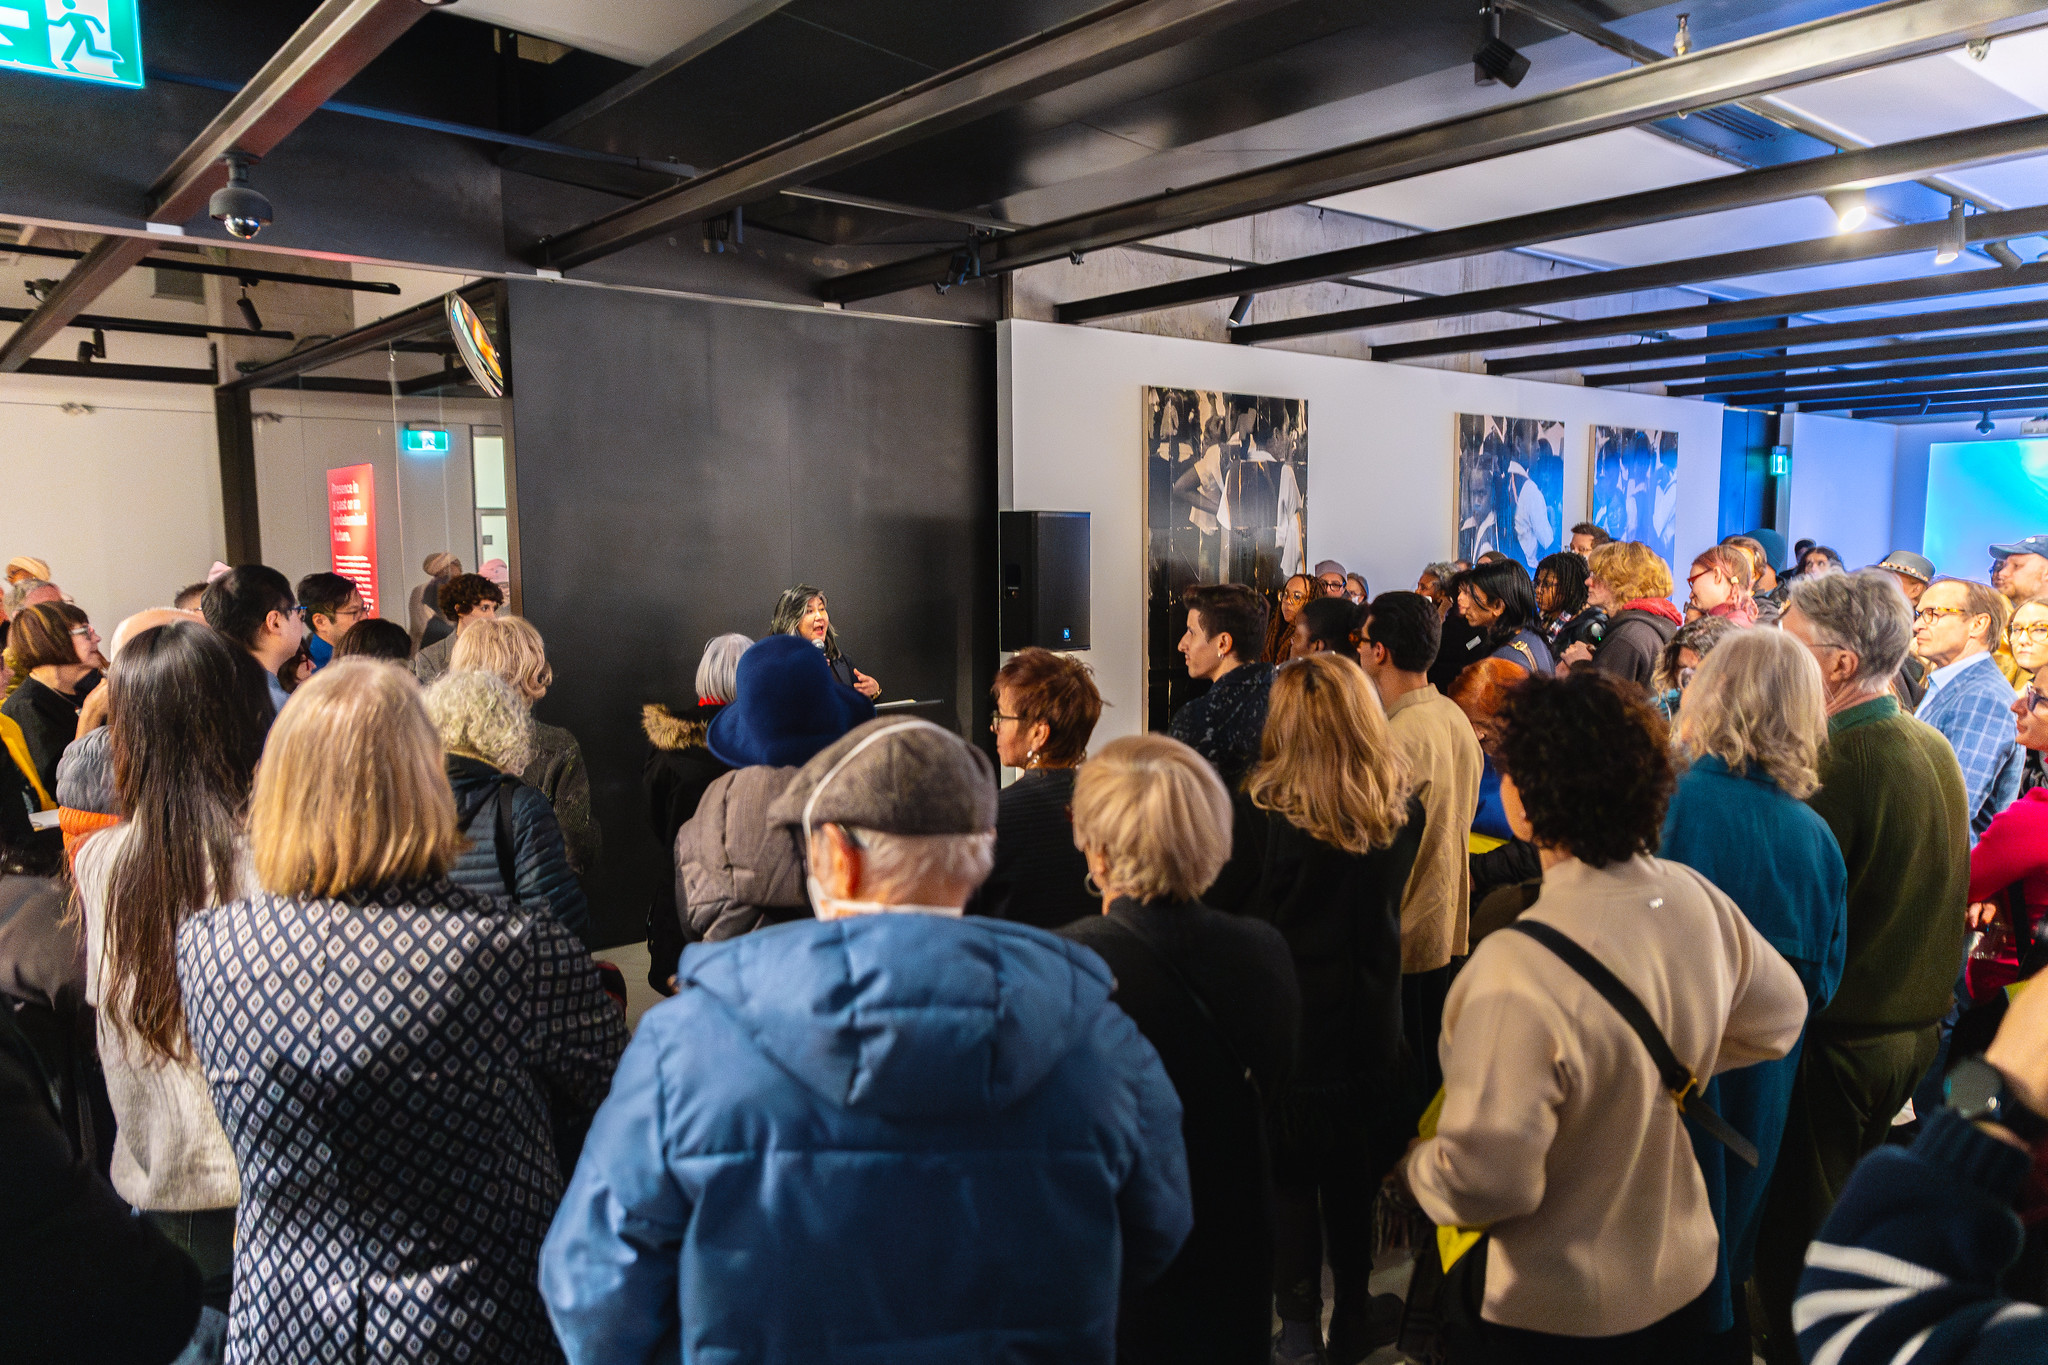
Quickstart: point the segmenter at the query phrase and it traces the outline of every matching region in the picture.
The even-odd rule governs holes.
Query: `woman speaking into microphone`
[[[770,633],[795,635],[810,641],[822,650],[835,678],[842,683],[856,689],[871,700],[877,697],[881,689],[878,682],[860,671],[841,651],[836,633],[830,624],[826,594],[814,587],[801,583],[784,591],[778,599],[771,622]]]

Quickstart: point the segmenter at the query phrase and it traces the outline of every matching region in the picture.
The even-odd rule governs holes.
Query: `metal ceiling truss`
[[[1791,394],[1803,389],[1867,382],[1871,383],[2002,372],[2048,367],[2048,348],[1957,359],[1843,369],[1825,369],[1795,376],[1757,376],[1666,388],[1666,397],[1715,397],[1733,401],[1755,394]],[[1882,352],[1872,358],[1886,358]]]
[[[250,268],[199,260],[158,257],[146,257],[137,262],[137,267],[231,278],[247,283],[277,282],[350,291],[397,295],[402,291],[396,283],[357,280]],[[64,259],[80,259],[86,252],[27,244],[0,243],[0,255],[21,254]]]
[[[1389,360],[1539,346],[1603,337],[1650,335],[1735,322],[1868,307],[1946,297],[2048,285],[2048,266],[2036,263],[2015,269],[1994,268],[1723,302],[1428,339],[1372,347],[1372,359]],[[1488,362],[1490,374],[1570,368],[1554,355],[1538,355]],[[1730,350],[1757,349],[1771,344],[1764,334],[1735,334]]]
[[[2048,299],[2018,303],[1938,310],[1758,332],[1727,333],[1549,353],[1488,362],[1488,373],[1503,374],[1557,368],[1620,365],[1685,356],[1699,356],[1876,338],[1890,338],[1944,331],[2048,321]],[[1602,379],[1635,383],[1610,375]]]
[[[1648,65],[1437,123],[1043,225],[981,246],[982,273],[993,274],[1474,163],[1930,53],[2040,24],[2040,0],[1893,0],[1885,3]],[[936,253],[840,276],[818,286],[820,298],[844,303],[945,281],[953,263],[951,253]]]
[[[321,5],[173,161],[146,193],[145,221],[179,226],[203,211],[211,194],[227,182],[222,157],[232,150],[259,157],[269,152],[307,117],[433,8],[423,0],[324,0]],[[149,236],[107,236],[94,246],[0,348],[0,373],[16,371],[127,271],[142,262],[159,242]]]
[[[1944,245],[1952,231],[1946,220],[1856,233],[1839,233],[1804,241],[1690,259],[1593,272],[1456,294],[1277,320],[1233,329],[1230,337],[1235,344],[1250,344],[1577,301],[1617,294],[1930,251]],[[2048,206],[1973,216],[1964,221],[1967,242],[1994,241],[2048,232]]]
[[[1834,411],[1855,410],[1856,415],[1908,416],[1926,412],[1975,412],[2015,407],[2041,407],[2041,399],[2048,399],[2048,384],[2006,389],[1969,392],[1930,393],[1894,401],[1842,400],[1801,405],[1801,411]]]
[[[1348,276],[1437,262],[1799,198],[1844,188],[1866,188],[1908,179],[1927,168],[1980,165],[2048,150],[2048,114],[1996,125],[1747,172],[1479,224],[1426,233],[1061,304],[1055,308],[1056,321],[1076,323],[1324,282]]]
[[[1827,387],[1805,387],[1729,397],[1725,401],[1731,406],[1774,406],[1796,402],[1803,409],[1819,404],[1843,401],[1862,403],[1915,400],[1928,396],[2002,390],[2048,383],[2048,361],[2037,360],[2008,374],[1937,378],[1882,384],[1839,384]]]
[[[889,151],[994,113],[1185,41],[1269,13],[1290,0],[1123,0],[971,61],[859,109],[538,243],[536,263],[565,271],[686,225],[714,218],[793,186],[854,166]]]
[[[285,340],[294,340],[294,334],[290,331],[98,315],[80,314],[73,317],[67,325],[73,328],[121,333],[151,334],[193,338],[223,335]],[[0,308],[0,321],[24,322],[33,314],[32,309]]]
[[[1960,415],[2023,411],[2040,412],[2048,408],[2048,387],[2025,392],[2017,392],[1997,401],[1985,401],[1970,403],[1923,403],[1889,407],[1858,408],[1850,412],[1851,417],[1893,420],[1906,417],[1938,415]]]
[[[1584,376],[1588,388],[1746,376],[1769,376],[1830,367],[2012,350],[2048,345],[2048,328],[2025,331],[1978,333],[1913,341],[1889,340],[1875,345],[1796,354],[1771,353],[1712,362],[1700,362],[1647,370],[1628,370]],[[1889,324],[1910,322],[1912,315],[1884,320]]]

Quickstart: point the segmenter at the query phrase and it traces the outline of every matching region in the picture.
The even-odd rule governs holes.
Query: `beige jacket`
[[[809,914],[805,864],[799,831],[770,824],[767,811],[799,771],[796,767],[751,766],[723,774],[708,786],[693,816],[679,828],[675,846],[677,903],[690,941],[714,941],[740,936],[769,923]]]
[[[1548,948],[1518,932],[1484,938],[1449,991],[1440,1042],[1447,1094],[1436,1136],[1414,1148],[1406,1172],[1423,1210],[1438,1223],[1492,1228],[1483,1316],[1502,1325],[1573,1336],[1612,1336],[1645,1328],[1689,1303],[1708,1286],[1716,1270],[1717,1234],[1686,1128],[1642,1042],[1610,1004]],[[1598,870],[1572,859],[1547,871],[1540,897],[1523,918],[1550,924],[1578,942],[1632,989],[1661,1028],[1676,1055],[1700,1077],[1784,1055],[1800,1036],[1808,1006],[1798,976],[1726,896],[1686,866],[1642,856]]]
[[[1471,880],[1467,837],[1477,810],[1484,759],[1465,712],[1430,685],[1404,695],[1386,709],[1393,735],[1408,761],[1415,780],[1414,794],[1422,801],[1427,817],[1422,841],[1404,893],[1401,910],[1403,973],[1437,970],[1468,951]]]

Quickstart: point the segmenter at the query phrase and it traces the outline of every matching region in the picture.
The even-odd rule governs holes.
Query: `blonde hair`
[[[1675,585],[1667,563],[1647,546],[1637,542],[1615,542],[1596,547],[1589,557],[1590,573],[1605,581],[1614,594],[1617,606],[1630,600],[1669,598]]]
[[[280,896],[330,897],[444,875],[463,846],[438,741],[410,674],[388,661],[336,660],[299,688],[270,731],[252,789],[249,830],[254,869],[262,887]]]
[[[1076,845],[1104,858],[1109,885],[1139,900],[1195,899],[1212,885],[1228,858],[1233,838],[1230,796],[1213,768],[1193,748],[1162,734],[1144,734],[1114,740],[1078,768],[1071,806]]]
[[[447,752],[479,759],[507,773],[520,774],[532,759],[535,726],[526,704],[505,680],[494,673],[471,670],[448,672],[424,689],[422,699],[427,713]]]
[[[1354,854],[1389,845],[1406,822],[1411,784],[1407,761],[1396,745],[1378,698],[1359,666],[1334,654],[1319,654],[1289,662],[1274,676],[1259,763],[1245,787],[1254,805],[1274,812],[1316,839]]]
[[[1802,800],[1818,789],[1817,761],[1827,736],[1823,681],[1812,652],[1793,637],[1779,630],[1742,630],[1723,639],[1705,657],[1684,696],[1675,733],[1678,743],[1693,756],[1719,756],[1738,775],[1755,767],[1771,777],[1789,796]]]
[[[479,671],[494,674],[508,683],[531,705],[545,695],[554,678],[541,634],[525,618],[500,616],[474,622],[456,637],[449,664],[451,671]]]

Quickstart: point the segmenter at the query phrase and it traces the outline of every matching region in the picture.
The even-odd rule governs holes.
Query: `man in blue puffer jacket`
[[[930,722],[880,719],[856,729],[809,761],[766,817],[804,832],[817,917],[686,950],[675,997],[648,1012],[619,1069],[543,1249],[540,1283],[571,1362],[1110,1362],[1120,1286],[1147,1283],[1168,1265],[1192,1226],[1179,1102],[1156,1053],[1111,999],[1112,977],[1096,955],[1028,925],[961,916],[960,908],[988,871],[997,803],[991,767],[981,754]]]

